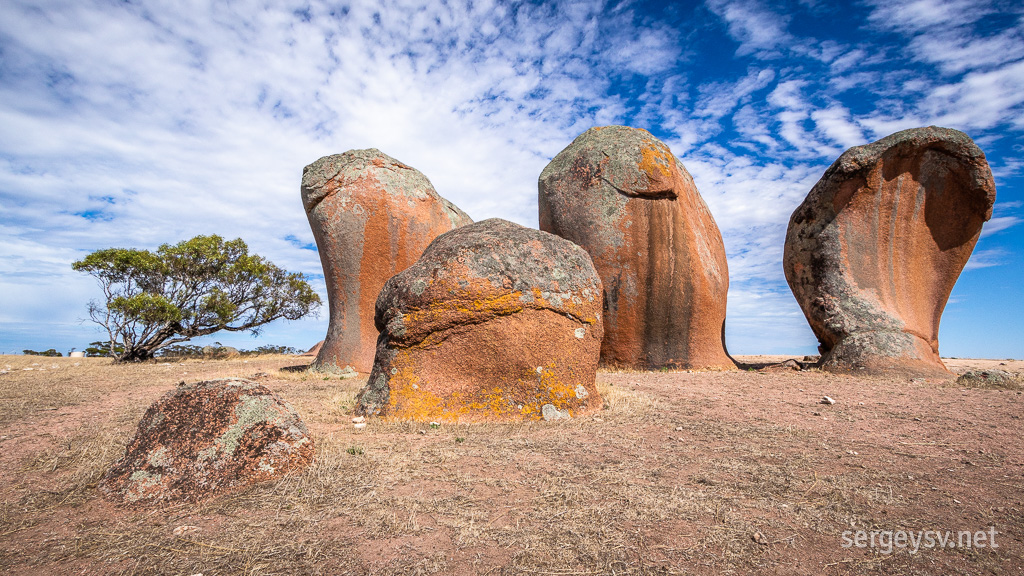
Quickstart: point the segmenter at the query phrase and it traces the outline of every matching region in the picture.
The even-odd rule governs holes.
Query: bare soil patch
[[[964,388],[940,381],[871,379],[771,368],[724,372],[599,372],[599,387],[607,407],[598,414],[557,423],[446,425],[372,421],[361,431],[350,424],[353,401],[366,376],[347,380],[300,370],[311,358],[281,356],[116,366],[105,360],[1,356],[0,365],[0,467],[0,572],[23,574],[779,574],[1019,574],[1024,572],[1024,448],[1020,442],[1023,395],[1015,390]],[[256,378],[298,409],[317,444],[316,461],[302,473],[202,502],[153,508],[119,508],[102,499],[95,486],[103,473],[117,459],[147,406],[178,383],[228,376]],[[894,549],[843,547],[845,531],[983,531],[994,527],[998,548]],[[948,360],[954,372],[973,368],[1024,371],[1023,362]],[[766,366],[788,358],[743,357],[749,366]],[[836,404],[820,404],[827,394]]]

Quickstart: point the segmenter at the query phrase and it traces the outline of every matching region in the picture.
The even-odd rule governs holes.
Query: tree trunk
[[[124,354],[117,359],[117,363],[137,362],[141,362],[153,359],[155,353],[150,349],[140,347],[136,347],[129,350],[126,350]]]

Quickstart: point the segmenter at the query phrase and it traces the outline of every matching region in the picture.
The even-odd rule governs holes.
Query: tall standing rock
[[[983,223],[991,217],[995,196],[994,182],[984,154],[965,133],[950,129],[930,127],[901,131],[874,143],[849,149],[832,164],[791,217],[785,245],[784,264],[787,281],[819,341],[822,367],[831,371],[917,376],[952,377],[938,356],[939,321],[946,302],[979,237]]]
[[[728,276],[726,256],[720,232],[686,169],[663,143],[644,130],[617,125],[587,130],[554,158],[541,173],[539,181],[540,228],[577,243],[589,252],[604,284],[605,335],[600,356],[605,363],[641,368],[671,366],[694,368],[735,368],[725,349],[724,338]]]
[[[414,263],[433,239],[442,233],[472,222],[466,214],[440,196],[423,174],[375,149],[351,151],[321,158],[304,169],[301,190],[302,200],[319,250],[329,297],[330,319],[327,335],[313,365],[322,368],[351,366],[362,373],[372,368],[377,334],[373,320],[375,299],[387,279]]]
[[[356,413],[398,419],[460,421],[559,419],[598,409],[603,404],[595,385],[602,333],[600,279],[586,251],[563,238],[498,219],[490,219],[451,231],[435,239],[417,263],[387,281],[376,303],[376,321],[380,334],[374,368],[367,384],[357,399]]]

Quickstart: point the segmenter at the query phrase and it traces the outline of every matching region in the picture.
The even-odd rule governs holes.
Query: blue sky
[[[813,353],[817,344],[784,280],[781,261],[787,218],[828,166],[848,147],[870,142],[901,129],[933,124],[967,131],[987,154],[997,182],[996,211],[947,305],[940,334],[940,352],[948,356],[1024,358],[1024,269],[1019,255],[1024,237],[1024,9],[1018,1],[870,0],[855,2],[741,0],[670,3],[618,2],[365,2],[45,1],[6,0],[0,4],[0,353],[53,347],[66,352],[100,337],[86,319],[86,303],[101,294],[91,278],[71,271],[70,264],[92,250],[113,246],[150,248],[209,232],[244,239],[253,251],[292,271],[307,273],[326,300],[320,263],[298,193],[302,167],[324,155],[374,146],[423,172],[441,193],[477,220],[498,217],[537,226],[537,178],[546,163],[578,134],[595,125],[622,124],[645,128],[666,142],[689,169],[723,233],[731,273],[726,337],[731,353]],[[225,333],[208,339],[250,349],[263,343],[309,347],[327,331],[326,305],[318,319],[274,323],[259,339]]]

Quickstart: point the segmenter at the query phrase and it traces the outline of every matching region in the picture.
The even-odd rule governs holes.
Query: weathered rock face
[[[939,322],[944,306],[980,235],[983,223],[991,217],[995,194],[993,179],[984,155],[968,136],[956,130],[931,127],[902,131],[868,145],[849,149],[828,169],[790,219],[784,254],[785,277],[820,343],[821,366],[828,370],[883,374],[951,377],[938,356]]]
[[[202,354],[204,358],[211,359],[216,359],[235,358],[241,355],[236,348],[229,346],[215,346],[207,345],[202,348]]]
[[[959,375],[956,379],[956,384],[960,386],[982,388],[1005,389],[1019,389],[1024,388],[1024,377],[1020,374],[997,369],[990,369],[988,370],[971,370]]]
[[[302,199],[321,257],[329,298],[330,320],[326,338],[313,366],[323,368],[341,368],[350,365],[363,373],[372,367],[377,334],[373,321],[374,302],[386,280],[415,262],[429,243],[441,233],[472,222],[468,216],[437,193],[427,178],[416,170],[374,149],[351,151],[321,158],[304,169],[301,189]]]
[[[559,237],[499,219],[490,219],[454,230],[435,239],[417,263],[387,281],[376,303],[376,324],[380,332],[375,363],[368,382],[357,398],[357,414],[377,414],[395,419],[455,421],[558,419],[600,408],[602,401],[594,385],[602,335],[601,283],[589,256],[579,247]]]
[[[318,355],[323,346],[324,341],[321,340],[308,350],[299,356],[307,357],[310,356],[314,357]]]
[[[600,356],[605,363],[640,368],[671,366],[694,368],[735,368],[725,349],[724,338],[728,276],[726,257],[720,232],[687,171],[666,146],[645,130],[619,126],[588,129],[553,159],[539,178],[540,228],[573,241],[588,250],[604,284],[604,311],[605,335]]]
[[[268,389],[251,381],[239,379],[223,379],[196,383],[181,387],[165,395],[147,410],[127,447],[124,457],[107,472],[100,484],[101,491],[109,498],[127,504],[166,501],[194,501],[215,493],[282,476],[289,471],[301,469],[313,460],[314,448],[305,426],[295,412]]]

